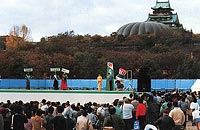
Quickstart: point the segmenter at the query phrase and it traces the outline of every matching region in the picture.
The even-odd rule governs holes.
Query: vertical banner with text
[[[112,91],[113,89],[114,91],[114,74],[113,63],[109,62],[107,62],[107,69],[106,78],[107,76],[106,81],[106,90]]]

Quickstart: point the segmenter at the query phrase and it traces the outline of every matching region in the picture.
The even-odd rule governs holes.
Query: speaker
[[[138,79],[138,84],[137,91],[140,92],[151,92],[151,79],[149,73],[148,75],[149,71],[149,68],[145,67],[142,67],[139,72]]]
[[[138,86],[137,91],[140,92],[151,92],[151,80],[149,75],[145,75],[147,76],[139,76],[138,79]]]

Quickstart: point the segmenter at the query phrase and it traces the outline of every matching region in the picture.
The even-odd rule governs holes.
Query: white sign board
[[[55,72],[60,71],[60,68],[50,68],[50,69],[51,72]]]
[[[33,70],[33,68],[24,68],[24,72],[32,72]]]
[[[64,68],[63,67],[61,71],[65,73],[69,73],[69,70]]]

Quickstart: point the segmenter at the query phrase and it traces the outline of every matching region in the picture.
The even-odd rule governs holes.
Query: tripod
[[[124,90],[129,91],[130,91],[134,90],[132,85],[133,81],[133,79],[129,79],[129,85],[126,87],[124,87]]]

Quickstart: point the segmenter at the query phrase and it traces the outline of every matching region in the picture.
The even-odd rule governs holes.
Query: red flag
[[[112,69],[113,69],[113,63],[109,62],[108,61],[107,66]]]
[[[119,69],[119,74],[124,75],[126,75],[127,72],[128,71],[122,68]]]

